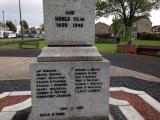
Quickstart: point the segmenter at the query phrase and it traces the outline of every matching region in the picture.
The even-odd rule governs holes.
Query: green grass
[[[9,38],[11,39],[7,38],[9,39],[0,39],[0,42],[10,42],[21,41],[23,39],[19,38]],[[24,38],[24,40],[30,40],[34,38],[32,38]]]
[[[109,41],[105,42],[104,41],[101,43],[97,43],[96,46],[99,50],[101,52],[116,52],[117,50],[116,44],[113,42]],[[133,40],[133,43],[131,44],[144,45],[160,45],[160,41],[154,40]],[[119,44],[127,44],[127,41],[123,41]]]
[[[115,43],[110,41],[108,42],[104,41],[106,42],[100,43],[96,43],[96,45],[95,45],[99,50],[101,52],[116,52],[117,48]],[[142,44],[149,45],[160,45],[160,41],[155,41],[151,40],[153,41],[145,40],[133,40],[133,44],[144,45]],[[10,44],[12,45],[0,46],[0,48],[5,49],[19,49],[19,44]],[[44,41],[40,41],[39,44],[41,50],[43,47],[45,47],[45,43]],[[27,48],[35,48],[35,45],[25,45],[22,47]],[[124,41],[119,44],[128,44],[126,43],[128,42]]]
[[[0,49],[19,49],[19,44],[17,43],[18,44],[13,44],[2,46],[0,46]],[[44,47],[45,47],[45,45],[44,41],[39,41],[39,47],[40,49]],[[37,46],[33,45],[23,45],[23,48],[35,48]]]
[[[117,46],[116,48],[116,44],[106,44],[102,43],[104,44],[99,43],[97,44],[96,45],[96,46],[100,52],[116,52]]]
[[[131,44],[144,45],[160,45],[160,39],[159,41],[157,40],[133,40],[133,43]],[[125,41],[121,42],[121,44],[128,44],[126,43],[128,42]]]

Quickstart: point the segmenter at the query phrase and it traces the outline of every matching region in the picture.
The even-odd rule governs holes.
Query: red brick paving
[[[29,98],[31,97],[29,96],[10,96],[0,99],[0,111],[5,107],[7,106],[14,105],[18,103],[20,103],[28,99]]]
[[[110,96],[116,99],[126,100],[127,101],[141,114],[145,120],[160,120],[160,113],[157,111],[151,106],[138,96],[137,95],[124,92],[119,92],[115,91],[117,92],[110,92]]]

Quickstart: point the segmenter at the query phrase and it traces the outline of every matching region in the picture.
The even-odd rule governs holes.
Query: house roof
[[[133,18],[135,19],[133,21],[135,22],[143,18],[145,18],[149,20],[151,20],[146,16],[138,16]]]
[[[106,24],[101,22],[97,22],[99,23],[96,23],[96,25],[102,24],[103,25],[107,27],[108,27],[110,26]]]
[[[151,28],[160,28],[160,25],[156,25]]]
[[[133,23],[138,21],[139,20],[143,18],[147,18],[145,19],[151,20],[146,16],[136,16],[135,18],[134,16]],[[119,19],[115,20],[119,22],[122,23],[123,23],[122,20],[123,19]],[[113,22],[111,25],[112,27]]]

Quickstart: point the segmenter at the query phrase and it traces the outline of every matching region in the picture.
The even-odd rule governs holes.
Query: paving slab
[[[30,79],[29,72],[29,64],[37,59],[34,57],[0,57],[0,80],[19,80]],[[135,71],[123,68],[118,67],[116,66],[112,66],[111,69],[111,76],[130,76],[145,80],[150,81],[160,82],[160,78],[150,75]]]
[[[36,58],[28,57],[0,57],[0,80],[10,80],[25,79],[29,79],[29,66],[30,62],[34,61],[35,59]]]

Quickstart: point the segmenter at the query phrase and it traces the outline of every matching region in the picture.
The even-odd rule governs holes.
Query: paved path
[[[29,70],[29,66],[31,62],[36,60],[36,58],[32,57],[0,57],[0,80],[17,80],[26,79],[30,79]],[[111,69],[111,76],[132,76],[137,78],[142,79],[149,81],[153,81],[160,82],[160,78],[149,75],[142,73],[131,70],[126,69],[117,67],[116,66],[112,66]]]
[[[130,87],[120,87],[116,86],[118,87],[110,87],[109,107],[110,107],[110,120],[159,120],[160,118],[160,107],[159,98],[157,98],[160,94],[159,90],[157,93],[157,97],[154,96],[153,89],[151,89],[148,93],[148,90],[143,87],[139,88],[142,90],[138,91],[140,90],[131,89],[131,85]],[[28,117],[31,110],[32,109],[30,109],[32,105],[30,95],[31,95],[31,91],[23,91],[21,88],[21,91],[17,91],[11,90],[13,91],[5,92],[0,94],[0,120],[27,120]],[[148,83],[158,90],[156,84],[152,82],[152,83],[147,82],[147,83],[144,82],[146,81],[139,81],[135,79],[129,78],[137,84],[145,84],[147,85]],[[111,79],[111,83],[115,83],[112,81],[112,77]],[[14,81],[10,81],[11,84]],[[0,83],[3,82],[5,81],[0,81]],[[127,81],[124,83],[128,83]],[[115,78],[118,79],[120,78]],[[127,78],[122,78],[125,79]]]
[[[29,63],[35,60],[35,58],[27,57],[0,57],[0,80],[12,80],[25,79],[29,79]]]
[[[105,58],[109,59],[112,63],[111,70],[110,91],[111,89],[110,96],[110,111],[112,116],[115,120],[121,118],[121,120],[129,120],[133,118],[132,116],[136,117],[135,120],[144,120],[146,117],[150,120],[155,120],[160,119],[159,111],[160,109],[160,88],[159,90],[160,82],[160,77],[159,73],[160,69],[160,62],[158,58],[143,56],[134,55],[126,54],[103,54]],[[26,96],[22,96],[22,91],[26,91],[27,95],[30,93],[30,88],[29,67],[29,63],[35,60],[35,56],[37,56],[40,52],[40,50],[14,50],[6,51],[4,50],[2,54],[0,50],[0,99],[0,100],[6,104],[0,112],[0,116],[3,116],[7,120],[27,120],[30,111],[31,103],[31,99]],[[17,103],[9,106],[7,106],[11,103],[7,103],[5,99],[9,99],[7,98],[14,99],[18,99]],[[127,101],[127,105],[119,105],[119,104],[126,103]],[[10,95],[5,98],[1,98],[5,96]],[[17,112],[14,108],[18,108]],[[19,97],[15,96],[16,95],[20,95]],[[141,104],[142,108],[138,105]],[[137,95],[134,93],[139,93]],[[13,112],[10,110],[13,109]]]
[[[160,78],[160,58],[158,58],[150,56],[136,55],[132,54],[114,53],[102,53],[104,57],[111,61],[112,65],[115,66],[128,69],[135,71],[136,71],[147,74],[158,77]],[[9,49],[11,50],[0,49],[0,57],[35,57],[39,55],[41,51],[40,49]]]

